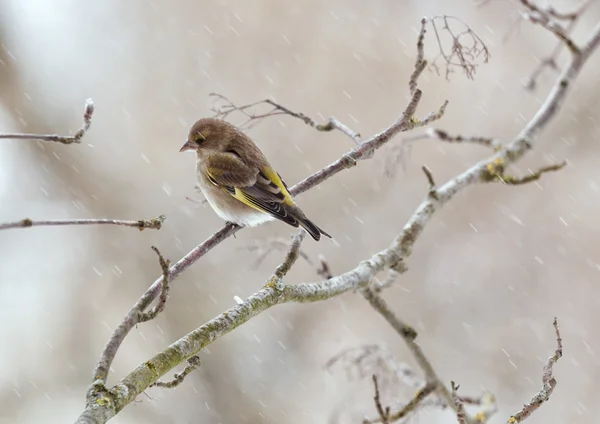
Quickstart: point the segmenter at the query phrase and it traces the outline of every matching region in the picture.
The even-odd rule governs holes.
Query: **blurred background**
[[[428,70],[420,80],[422,117],[449,99],[446,116],[435,127],[466,136],[479,134],[511,140],[541,105],[556,76],[545,71],[534,93],[523,87],[537,63],[554,49],[555,37],[529,24],[512,27],[519,15],[516,2],[496,1],[479,8],[472,1],[320,0],[102,1],[1,0],[0,5],[0,131],[71,134],[79,128],[85,99],[91,96],[97,105],[91,129],[80,145],[4,140],[0,143],[0,222],[23,219],[106,218],[136,220],[165,214],[168,218],[161,231],[102,226],[21,229],[0,232],[0,421],[4,423],[71,423],[83,408],[94,365],[111,332],[142,293],[161,274],[152,244],[174,262],[224,224],[209,207],[185,199],[196,197],[194,155],[177,153],[193,121],[212,114],[210,92],[220,93],[241,104],[272,97],[287,107],[316,118],[335,116],[366,137],[387,127],[406,105],[420,17],[451,14],[470,24],[491,50],[491,64],[479,68],[474,82],[455,72],[449,81]],[[598,51],[580,76],[558,117],[546,128],[534,150],[512,170],[518,174],[555,161],[569,160],[569,167],[526,186],[481,185],[462,192],[434,218],[414,248],[408,271],[384,295],[396,312],[419,331],[419,342],[444,381],[458,381],[463,394],[477,395],[488,389],[497,396],[499,412],[490,422],[503,422],[541,388],[542,366],[555,347],[552,319],[559,317],[566,353],[555,369],[558,385],[552,398],[528,422],[589,423],[599,414],[600,278],[600,176]],[[325,363],[343,350],[379,344],[399,362],[415,365],[402,341],[361,296],[350,293],[324,303],[275,306],[201,352],[202,365],[176,390],[150,389],[113,419],[114,423],[358,423],[375,412],[370,371],[349,380],[343,363],[327,369]],[[491,153],[483,147],[419,140],[389,177],[382,169],[404,141],[399,136],[370,160],[339,174],[298,198],[302,208],[337,241],[304,242],[303,249],[313,260],[324,254],[335,274],[345,271],[388,245],[427,193],[427,184],[420,167],[427,164],[440,184]],[[109,382],[114,384],[139,364],[185,334],[259,289],[284,255],[275,251],[257,266],[258,253],[247,248],[274,238],[290,238],[290,228],[278,222],[240,232],[211,251],[173,284],[165,313],[131,331],[113,364]],[[290,186],[336,159],[353,146],[342,133],[319,133],[291,117],[276,117],[261,122],[249,132]],[[383,399],[396,410],[414,394],[413,389],[392,381]],[[455,423],[452,412],[428,409],[411,416],[411,422]],[[315,268],[301,260],[288,276],[287,283],[316,281]],[[573,37],[582,42],[600,14],[599,7],[590,8]],[[428,58],[438,52],[430,30],[426,39]],[[565,10],[579,2],[554,2]],[[244,122],[243,115],[230,115],[233,124]]]

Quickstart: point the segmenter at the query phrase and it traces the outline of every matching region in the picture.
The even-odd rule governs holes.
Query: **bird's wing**
[[[299,225],[298,220],[291,214],[294,203],[287,189],[278,174],[269,167],[262,169],[246,165],[237,154],[228,152],[211,154],[206,160],[206,171],[208,179],[216,186],[221,188],[233,197],[250,207],[269,214],[295,227]]]

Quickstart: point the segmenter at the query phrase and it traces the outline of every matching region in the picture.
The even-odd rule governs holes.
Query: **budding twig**
[[[456,410],[457,420],[459,424],[467,424],[467,419],[465,410],[463,402],[459,396],[457,395],[457,391],[459,387],[453,380],[451,383],[452,397],[456,406]]]
[[[185,377],[200,366],[201,364],[200,358],[196,355],[195,355],[187,359],[188,364],[181,373],[174,374],[174,379],[166,382],[159,380],[152,384],[150,387],[173,388],[177,387],[184,381]]]
[[[487,167],[488,174],[484,180],[489,181],[498,181],[508,185],[521,185],[533,182],[539,180],[544,173],[553,172],[560,170],[566,166],[566,160],[558,164],[554,164],[542,167],[535,171],[530,170],[530,174],[523,177],[520,177],[504,174],[505,163],[501,160],[497,160],[489,163]]]
[[[378,383],[376,375],[372,375],[372,379],[374,386],[374,401],[382,424],[389,424],[390,422],[389,418],[390,412],[390,408],[389,406],[384,409],[381,403],[380,394]],[[363,421],[363,423],[368,423],[368,421]]]
[[[492,148],[495,150],[501,149],[502,145],[499,140],[492,138],[476,136],[469,136],[467,137],[459,135],[453,136],[441,129],[427,128],[424,133],[413,136],[405,137],[402,141],[410,142],[423,139],[435,139],[451,143],[465,143],[478,144],[483,146]]]
[[[91,124],[91,120],[94,110],[94,104],[92,98],[86,100],[83,118],[83,125],[73,136],[66,136],[47,134],[8,133],[0,135],[0,139],[24,139],[45,141],[56,142],[66,144],[80,143],[81,139],[89,129]]]
[[[292,242],[284,260],[276,269],[273,275],[269,281],[265,286],[268,287],[278,288],[282,284],[282,280],[294,264],[298,258],[301,244],[306,234],[305,230],[301,229],[293,235]]]
[[[557,383],[553,375],[553,366],[562,356],[563,351],[562,340],[558,325],[557,318],[555,318],[553,324],[555,331],[557,346],[553,355],[548,360],[543,369],[542,382],[542,388],[521,410],[514,414],[508,419],[507,424],[514,424],[522,422],[540,407],[543,403],[549,399]]]
[[[157,315],[163,311],[167,301],[168,296],[170,275],[169,273],[170,261],[164,258],[160,251],[155,246],[151,246],[152,250],[157,254],[162,272],[161,293],[160,291],[159,299],[156,305],[146,313],[141,313],[140,322],[145,322],[154,319]]]
[[[166,218],[163,214],[158,217],[148,220],[131,221],[110,219],[75,219],[53,220],[34,220],[27,218],[14,222],[0,223],[0,230],[20,228],[27,228],[37,226],[55,226],[78,225],[112,225],[134,227],[139,229],[140,231],[146,229],[160,229]]]
[[[265,118],[278,115],[287,115],[298,119],[320,132],[327,132],[337,130],[341,132],[350,138],[358,145],[362,140],[360,134],[352,130],[336,118],[331,117],[324,122],[320,124],[303,113],[299,112],[295,112],[269,99],[259,101],[239,106],[235,104],[225,96],[217,93],[211,93],[208,95],[214,97],[219,101],[225,102],[220,106],[213,106],[212,110],[218,118],[224,119],[233,112],[240,112],[249,119],[238,126],[241,128],[249,128],[251,123],[259,120]],[[248,112],[248,110],[260,105],[265,103],[273,108],[270,111],[263,113]]]

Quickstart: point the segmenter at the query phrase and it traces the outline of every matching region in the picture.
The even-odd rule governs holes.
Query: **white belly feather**
[[[271,215],[254,209],[244,204],[223,191],[201,177],[198,185],[204,196],[212,208],[223,220],[235,223],[241,226],[246,226],[251,227],[263,224],[274,219]]]

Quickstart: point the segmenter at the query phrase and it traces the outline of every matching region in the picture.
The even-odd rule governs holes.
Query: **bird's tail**
[[[309,233],[314,240],[319,241],[321,234],[329,238],[333,238],[329,234],[324,231],[304,216],[295,216],[301,226]]]

